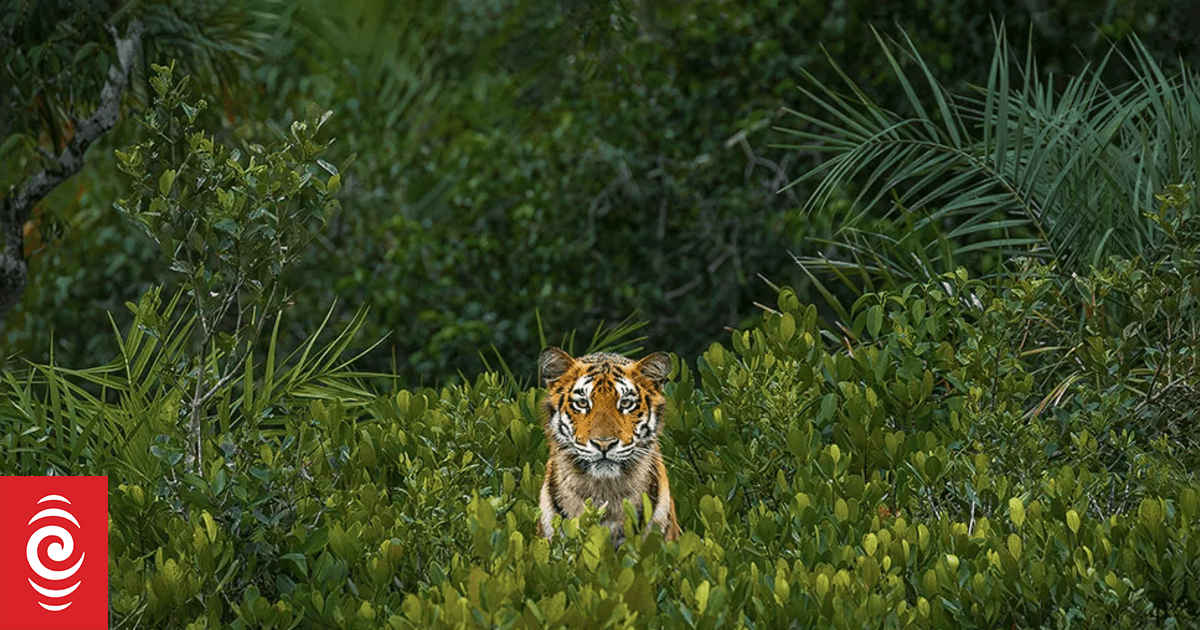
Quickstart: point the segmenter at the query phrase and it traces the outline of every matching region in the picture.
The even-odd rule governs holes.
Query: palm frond
[[[194,357],[191,343],[195,316],[178,307],[181,293],[162,304],[156,288],[131,307],[135,319],[124,332],[114,327],[119,353],[111,362],[95,367],[77,369],[51,364],[28,363],[23,369],[0,374],[0,472],[7,474],[70,474],[74,463],[85,460],[142,477],[160,469],[154,447],[159,436],[182,435],[186,406],[192,403],[194,378],[213,378],[219,356]],[[221,432],[240,425],[270,433],[283,431],[292,408],[315,401],[333,401],[350,410],[375,403],[380,396],[366,384],[381,375],[353,371],[352,363],[380,342],[355,353],[350,350],[368,315],[365,309],[325,340],[329,318],[296,350],[279,361],[275,349],[279,337],[277,319],[265,362],[256,361],[254,352],[244,356],[235,377],[219,384],[204,418],[221,423]]]
[[[836,246],[859,261],[870,260],[873,277],[912,278],[911,253],[924,252],[917,262],[934,266],[921,275],[943,273],[983,252],[1050,257],[1065,272],[1080,270],[1111,255],[1136,256],[1163,245],[1144,213],[1155,207],[1154,195],[1172,184],[1192,183],[1200,163],[1196,149],[1200,134],[1200,85],[1192,74],[1167,75],[1136,39],[1131,57],[1115,50],[1071,78],[1043,78],[1028,48],[1023,65],[1016,63],[1003,30],[999,30],[987,85],[977,94],[954,94],[940,83],[906,35],[901,45],[875,34],[907,99],[908,114],[890,110],[873,101],[839,69],[843,86],[828,85],[806,72],[801,92],[819,113],[788,110],[801,124],[779,130],[797,141],[781,147],[823,153],[828,159],[790,184],[816,183],[804,211],[844,212]],[[1136,78],[1132,84],[1111,89],[1104,81],[1109,64],[1123,62]],[[804,258],[805,270],[845,271],[845,264]],[[916,229],[897,229],[898,238],[884,238],[890,225]],[[910,63],[902,64],[896,50],[902,50]]]

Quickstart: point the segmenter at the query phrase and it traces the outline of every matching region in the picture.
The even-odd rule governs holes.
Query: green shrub
[[[32,365],[22,379],[8,374],[0,407],[4,474],[107,473],[112,484],[110,554],[114,626],[416,628],[473,626],[704,627],[1183,627],[1200,622],[1200,482],[1195,475],[1197,427],[1180,397],[1194,381],[1195,335],[1178,333],[1196,319],[1195,267],[1187,262],[1116,261],[1106,270],[1064,281],[1035,264],[996,286],[953,274],[860,300],[845,331],[820,331],[815,310],[784,289],[761,323],[711,347],[690,367],[677,360],[663,443],[684,537],[666,544],[654,533],[613,550],[594,513],[563,523],[565,534],[547,542],[534,534],[545,447],[539,425],[539,390],[518,391],[494,373],[446,389],[376,393],[340,361],[353,329],[324,349],[316,343],[268,368],[254,363],[215,397],[198,472],[187,465],[189,432],[180,419],[181,393],[158,366],[173,360],[174,340],[145,335],[145,319],[181,317],[150,299],[138,307],[119,362],[87,371]]]

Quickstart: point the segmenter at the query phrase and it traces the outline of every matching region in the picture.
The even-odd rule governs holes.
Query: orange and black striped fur
[[[663,423],[664,398],[661,391],[672,368],[670,357],[661,351],[636,361],[615,354],[595,353],[575,359],[559,348],[548,348],[540,355],[539,366],[548,391],[544,401],[544,428],[549,446],[549,456],[540,497],[541,518],[538,523],[539,536],[553,536],[552,519],[556,514],[566,518],[579,517],[588,498],[596,506],[606,507],[602,523],[612,530],[615,544],[624,541],[622,500],[628,499],[643,520],[643,494],[648,496],[652,509],[651,524],[658,527],[668,541],[681,534],[658,441]]]

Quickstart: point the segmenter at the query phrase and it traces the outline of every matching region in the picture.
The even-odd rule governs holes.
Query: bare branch
[[[30,176],[18,187],[14,185],[0,203],[0,229],[3,233],[4,249],[0,257],[0,320],[16,305],[26,286],[27,268],[24,252],[24,226],[36,204],[61,183],[81,170],[87,148],[116,124],[120,113],[120,100],[127,86],[137,53],[140,49],[143,29],[140,21],[134,20],[130,24],[124,37],[119,36],[114,27],[109,29],[114,38],[117,60],[109,69],[107,80],[101,92],[98,106],[91,116],[75,125],[74,136],[61,152],[50,161],[51,166]]]

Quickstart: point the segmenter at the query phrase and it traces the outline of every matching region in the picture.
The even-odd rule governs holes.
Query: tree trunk
[[[134,20],[129,25],[124,37],[117,34],[115,28],[110,29],[114,38],[117,62],[109,68],[107,80],[101,92],[98,106],[90,117],[81,122],[74,121],[75,134],[62,151],[49,162],[55,166],[35,173],[18,186],[12,186],[0,203],[0,230],[3,234],[4,248],[0,256],[0,322],[21,298],[27,283],[27,265],[24,253],[24,226],[35,206],[58,185],[81,170],[86,149],[97,139],[115,126],[120,114],[120,102],[126,88],[135,59],[141,47],[142,27],[140,21]]]

